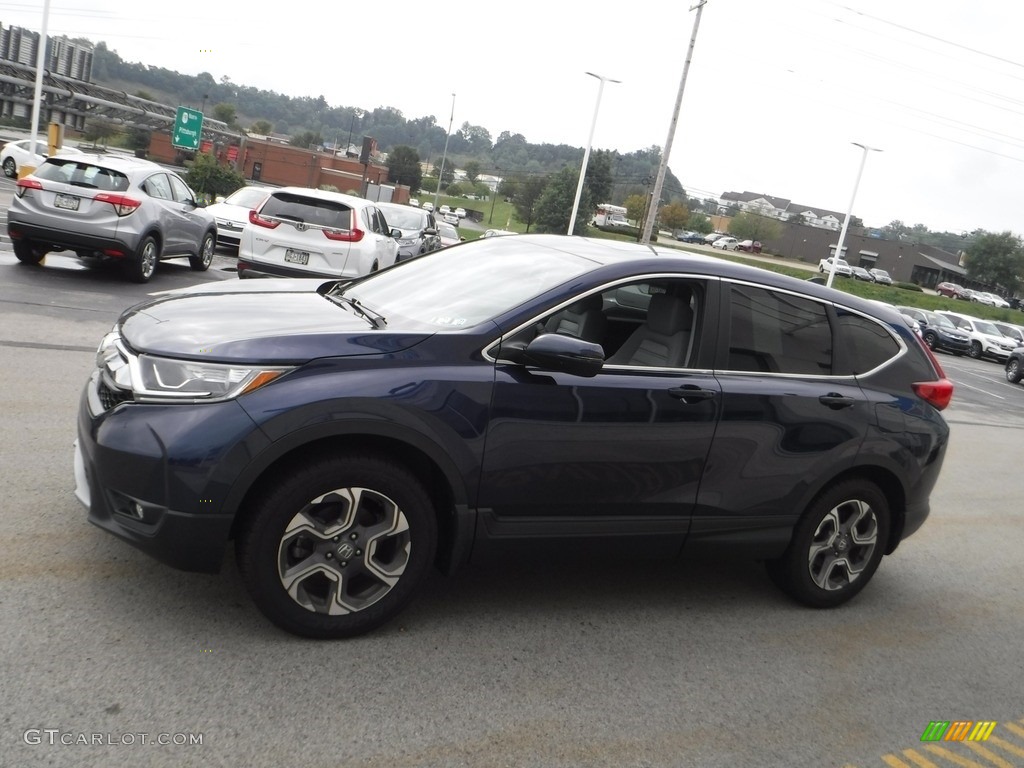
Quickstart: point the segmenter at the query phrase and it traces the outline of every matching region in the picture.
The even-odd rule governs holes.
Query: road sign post
[[[200,111],[184,107],[178,107],[171,137],[173,147],[194,151],[199,150],[202,131],[203,115]]]

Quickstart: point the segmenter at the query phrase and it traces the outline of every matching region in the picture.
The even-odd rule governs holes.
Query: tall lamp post
[[[836,250],[833,257],[826,284],[830,288],[833,283],[837,264],[843,253],[845,239],[851,217],[853,207],[868,153],[872,151],[879,152],[883,150],[863,144],[852,142],[856,146],[860,147],[863,151],[862,156],[850,201],[844,220]]]
[[[437,186],[435,191],[434,206],[435,212],[438,208],[438,203],[441,183],[442,181],[450,135],[453,122],[455,100],[456,94],[452,92],[452,105],[450,119],[446,135],[446,140],[443,152]]]
[[[589,160],[594,132],[596,125],[603,89],[605,82],[622,83],[619,81],[589,72],[584,73],[596,78],[600,83],[587,145],[585,151],[569,223],[567,234],[572,235],[574,230]]]

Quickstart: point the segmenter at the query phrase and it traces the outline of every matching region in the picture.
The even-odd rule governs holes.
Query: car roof
[[[141,171],[152,172],[158,170],[164,171],[168,170],[156,163],[143,158],[137,158],[133,156],[108,153],[83,152],[82,154],[76,154],[65,156],[54,156],[45,161],[52,164],[59,162],[86,162],[94,165],[124,172]]]
[[[358,197],[338,192],[307,187],[293,186],[287,186],[271,190],[273,195],[280,192],[302,195],[330,201],[341,202],[353,208],[360,208],[372,205],[380,205],[383,203],[377,203]]]

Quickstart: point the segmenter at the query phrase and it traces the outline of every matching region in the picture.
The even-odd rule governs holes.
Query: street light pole
[[[42,109],[42,88],[45,65],[45,54],[48,22],[50,6],[50,0],[44,0],[42,23],[37,54],[36,73],[34,91],[29,149],[30,158],[29,165],[35,166],[35,160],[37,136]]]
[[[702,14],[703,8],[708,0],[702,0],[695,6],[689,9],[697,11],[686,57],[669,130],[657,176],[652,194],[652,200],[660,201],[662,191],[672,146],[678,122],[682,99]],[[658,205],[652,205],[646,216],[641,239],[641,243],[650,244],[654,223],[658,213]]]
[[[584,73],[596,78],[600,81],[597,98],[588,140],[583,159],[568,228],[567,234],[572,235],[574,230],[589,160],[590,153],[602,95],[605,82],[620,83],[622,82],[589,72]]]
[[[437,186],[435,191],[434,206],[435,211],[437,210],[441,183],[443,178],[443,174],[446,160],[446,156],[450,137],[451,129],[453,123],[455,100],[456,94],[452,92],[452,105],[449,125],[446,134],[446,140],[443,152]]]
[[[489,224],[493,222],[493,217],[494,209],[498,192],[498,188],[500,185],[500,181],[496,181],[492,197],[492,204],[488,221]],[[499,172],[502,170],[495,165],[495,171]]]
[[[881,149],[875,148],[855,142],[851,142],[856,146],[860,147],[863,151],[862,156],[850,201],[844,220],[841,231],[835,254],[833,256],[832,261],[827,280],[826,285],[831,287],[833,283],[838,260],[842,258],[844,243],[852,213],[852,210],[865,164],[868,152],[872,151],[881,152]]]

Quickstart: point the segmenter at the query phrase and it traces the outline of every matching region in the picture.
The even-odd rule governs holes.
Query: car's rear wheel
[[[35,246],[31,241],[23,240],[14,240],[12,244],[15,255],[20,262],[27,264],[39,264],[47,252]]]
[[[15,178],[17,171],[15,161],[10,157],[5,159],[2,166],[4,174],[9,178]]]
[[[316,638],[342,638],[366,633],[394,617],[408,602],[433,561],[438,536],[434,508],[421,483],[404,466],[382,457],[355,453],[324,457],[281,474],[257,499],[248,522],[236,543],[240,570],[247,589],[260,610],[279,627],[296,634]]]
[[[158,242],[151,236],[147,236],[142,242],[137,250],[135,257],[130,259],[126,262],[125,267],[131,280],[138,283],[144,283],[149,281],[155,271],[157,262],[160,256]]]
[[[1016,358],[1012,358],[1007,361],[1005,370],[1007,381],[1011,383],[1019,383],[1024,373],[1021,369],[1020,361]]]
[[[812,607],[826,608],[838,606],[855,596],[871,579],[883,556],[890,527],[890,514],[888,502],[877,486],[865,480],[851,478],[825,490],[810,506],[796,527],[790,546],[782,557],[767,564],[768,574],[780,588],[796,600]]]
[[[976,359],[980,359],[982,355],[982,348],[981,344],[977,341],[972,341],[969,348],[968,353],[972,358]]]
[[[189,261],[191,269],[195,271],[205,271],[211,266],[214,254],[215,246],[215,238],[213,234],[209,232],[205,234],[200,246],[198,255],[189,255]]]

